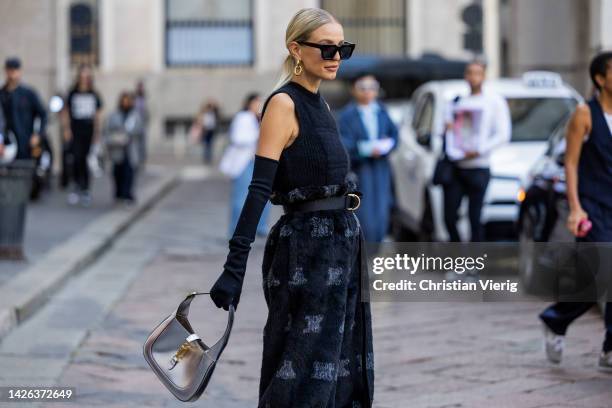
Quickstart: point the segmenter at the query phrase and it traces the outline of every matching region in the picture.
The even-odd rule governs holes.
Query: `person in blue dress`
[[[339,128],[342,140],[350,156],[352,169],[357,175],[360,189],[363,193],[363,200],[357,213],[367,241],[374,242],[382,242],[386,236],[390,219],[390,212],[393,198],[391,182],[392,178],[388,155],[397,147],[398,139],[398,130],[389,115],[384,105],[378,100],[379,84],[375,77],[370,74],[362,74],[355,78],[352,87],[354,101],[348,104],[340,113],[338,118]]]

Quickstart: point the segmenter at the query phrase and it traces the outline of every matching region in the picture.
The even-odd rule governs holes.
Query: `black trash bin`
[[[7,165],[0,165],[0,259],[24,259],[23,245],[24,233],[26,215],[26,208],[29,199],[35,165],[35,160],[17,160]]]

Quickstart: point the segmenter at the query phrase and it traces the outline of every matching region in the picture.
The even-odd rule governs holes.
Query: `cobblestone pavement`
[[[208,290],[220,271],[227,252],[226,237],[228,184],[222,180],[214,178],[184,182],[129,231],[95,264],[72,280],[37,314],[9,335],[0,345],[0,385],[37,385],[53,383],[76,387],[77,399],[71,403],[48,403],[47,407],[174,407],[185,406],[169,394],[152,374],[142,356],[142,343],[152,328],[175,308],[186,293],[194,289]],[[612,376],[596,372],[595,365],[603,330],[600,316],[594,311],[576,322],[569,334],[566,357],[561,367],[551,367],[543,358],[539,325],[535,316],[544,305],[538,302],[510,303],[373,303],[376,381],[375,407],[612,407]],[[205,394],[192,406],[222,408],[256,406],[262,344],[262,333],[266,311],[261,289],[261,261],[264,239],[258,237],[251,253],[245,286],[231,338]],[[206,295],[192,302],[192,324],[210,345],[223,331],[227,314],[215,307]]]

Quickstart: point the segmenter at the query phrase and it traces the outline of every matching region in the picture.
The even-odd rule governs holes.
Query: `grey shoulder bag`
[[[143,352],[145,359],[160,380],[176,398],[182,401],[193,401],[199,398],[206,387],[218,360],[229,339],[234,317],[234,307],[230,306],[227,326],[222,338],[209,348],[203,341],[199,335],[195,333],[188,320],[188,316],[190,304],[195,296],[209,293],[201,292],[192,292],[183,300],[175,311],[154,328],[144,343]]]

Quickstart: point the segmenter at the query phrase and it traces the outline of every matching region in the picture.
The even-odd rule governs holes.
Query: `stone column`
[[[483,44],[484,54],[487,60],[487,78],[498,78],[500,74],[500,45],[501,41],[500,32],[500,9],[499,0],[483,0]]]

